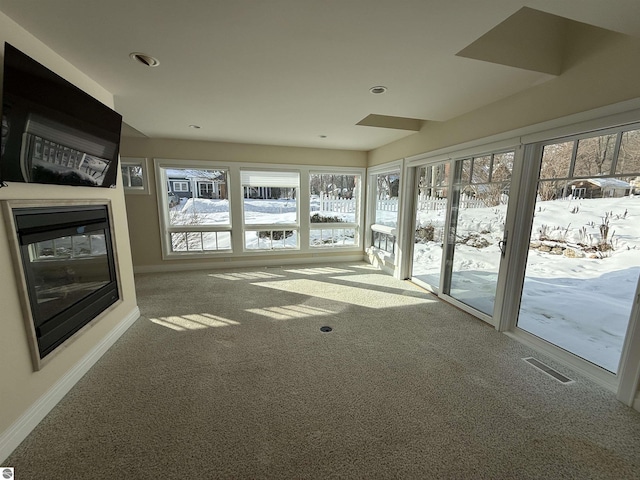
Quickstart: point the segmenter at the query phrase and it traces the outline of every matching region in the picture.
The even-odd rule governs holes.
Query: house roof
[[[168,179],[173,180],[186,180],[207,181],[211,181],[224,182],[225,179],[223,174],[219,172],[211,171],[209,175],[203,173],[206,171],[197,170],[185,169],[167,169],[166,171]]]
[[[0,0],[0,10],[114,95],[116,109],[127,124],[123,135],[310,147],[369,150],[415,133],[424,123],[444,121],[553,79],[565,69],[565,38],[584,38],[594,31],[640,37],[640,1],[564,0],[493,1],[461,0],[252,0],[179,2],[174,0],[82,0],[48,1]],[[156,68],[147,68],[128,57],[135,51],[155,56],[160,62]],[[375,95],[368,90],[375,86],[387,86],[387,93]]]
[[[583,180],[588,182],[601,188],[627,189],[631,188],[631,184],[625,181],[614,178],[590,178],[585,180]]]

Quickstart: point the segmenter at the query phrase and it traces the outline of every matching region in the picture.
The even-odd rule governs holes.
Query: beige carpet
[[[16,479],[233,479],[256,478],[327,479],[331,478],[466,479],[640,479],[640,414],[617,402],[612,394],[523,346],[481,322],[409,284],[384,275],[365,263],[324,266],[142,275],[136,278],[139,303],[143,315],[4,463],[16,467]],[[577,381],[565,386],[520,360],[532,354]],[[322,333],[322,326],[332,327],[332,332]]]

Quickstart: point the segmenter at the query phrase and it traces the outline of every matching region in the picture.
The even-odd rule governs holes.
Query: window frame
[[[227,173],[226,195],[229,200],[230,228],[226,229],[231,232],[231,250],[186,252],[171,252],[166,230],[168,222],[163,209],[168,207],[168,200],[162,194],[156,195],[163,260],[210,259],[229,257],[236,261],[248,260],[254,257],[263,257],[257,261],[269,262],[264,258],[274,256],[283,259],[287,257],[305,259],[313,256],[332,255],[330,258],[336,261],[350,261],[362,259],[364,253],[365,211],[363,207],[366,193],[364,186],[367,170],[363,167],[345,167],[322,164],[313,165],[236,162],[228,162],[201,160],[153,158],[155,175],[156,191],[161,193],[167,190],[166,179],[164,182],[159,168],[194,169],[225,169]],[[256,249],[245,249],[243,192],[241,177],[241,170],[260,171],[266,170],[279,171],[294,171],[299,173],[299,186],[296,196],[298,203],[297,225],[284,224],[266,225],[246,225],[246,230],[252,231],[259,230],[297,230],[298,248]],[[360,175],[361,185],[358,194],[359,216],[356,220],[359,235],[355,244],[336,247],[310,247],[310,220],[307,214],[310,210],[309,172],[328,172]],[[210,231],[222,231],[226,228],[210,227]],[[180,230],[174,227],[173,231]]]
[[[121,182],[125,194],[130,194],[149,195],[150,193],[148,177],[148,159],[143,157],[121,157],[120,164],[119,174],[121,177]],[[142,171],[142,186],[133,186],[125,184],[125,177],[122,171],[122,167],[140,167]],[[130,180],[130,173],[129,178]]]
[[[301,224],[300,220],[301,216],[300,188],[302,173],[294,167],[277,169],[260,167],[240,167],[240,189],[242,193],[241,212],[242,242],[242,253],[249,253],[279,252],[290,251],[300,251],[301,243],[300,238]],[[245,210],[245,202],[246,198],[244,193],[247,187],[260,187],[283,188],[275,185],[245,185],[242,179],[243,172],[277,172],[296,173],[298,177],[297,187],[287,187],[294,189],[296,206],[296,219],[294,223],[283,223],[279,224],[267,223],[254,224],[252,223],[246,223]],[[271,248],[248,248],[246,241],[246,234],[253,231],[258,232],[266,231],[271,232]],[[274,239],[273,241],[274,232],[283,232],[284,237],[283,244],[286,239],[286,232],[294,231],[296,235],[296,243],[295,247],[285,247],[279,248],[273,247]]]
[[[367,221],[366,232],[367,244],[364,249],[366,253],[380,258],[394,267],[398,266],[399,258],[399,247],[400,235],[402,231],[403,216],[404,186],[404,160],[400,159],[367,169]],[[376,223],[376,214],[378,197],[378,184],[377,179],[379,175],[390,174],[394,174],[398,172],[399,183],[398,190],[398,206],[395,227]],[[378,248],[374,244],[375,232],[389,237],[393,237],[395,241],[390,250],[386,250]]]
[[[157,203],[160,222],[160,233],[163,259],[182,259],[186,257],[218,256],[231,254],[233,250],[233,242],[234,238],[233,231],[231,188],[231,170],[228,165],[213,162],[160,159],[154,159],[156,178]],[[171,170],[218,170],[226,172],[227,196],[229,203],[229,220],[228,224],[206,225],[171,225],[169,218],[169,211],[168,196],[162,193],[167,191],[169,181],[166,171]],[[229,249],[203,250],[193,250],[179,251],[173,250],[172,239],[172,234],[183,233],[187,234],[199,233],[202,241],[202,235],[206,233],[216,233],[216,239],[220,232],[229,232],[231,240]],[[173,183],[185,183],[189,186],[190,182],[179,180]],[[192,193],[199,193],[187,190]]]
[[[362,242],[362,220],[363,216],[362,199],[365,176],[363,172],[351,169],[347,169],[337,170],[333,168],[331,169],[313,169],[308,172],[309,187],[308,191],[309,205],[308,211],[309,225],[309,248],[313,250],[328,250],[353,248]],[[313,214],[311,210],[310,199],[311,201],[311,182],[310,180],[312,175],[345,175],[359,176],[359,185],[355,187],[352,196],[355,203],[355,222],[337,222],[313,223],[309,220]],[[336,243],[315,245],[311,244],[312,231],[321,231],[324,230],[354,230],[355,236],[353,245]]]
[[[180,180],[172,180],[171,183],[171,191],[175,193],[187,193],[191,192],[188,181]],[[177,187],[180,186],[180,188]],[[186,188],[183,187],[186,186]]]

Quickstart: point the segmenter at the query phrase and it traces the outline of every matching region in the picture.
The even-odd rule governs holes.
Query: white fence
[[[333,196],[321,194],[319,209],[321,211],[340,213],[354,213],[356,210],[356,199],[352,199],[340,198]],[[417,206],[417,211],[429,211],[442,210],[446,209],[447,202],[446,198],[433,197],[419,194]],[[376,202],[376,211],[391,212],[398,212],[399,199],[395,197],[387,199],[378,199]],[[460,197],[459,208],[481,208],[486,206],[483,201],[463,193]]]
[[[381,211],[398,212],[398,207],[399,199],[396,197],[392,198],[386,199],[378,199],[376,205],[376,211]]]
[[[319,210],[321,211],[339,213],[356,213],[356,199],[352,198],[353,199],[340,198],[333,196],[322,194],[320,196],[320,206]]]
[[[434,197],[420,194],[418,198],[417,205],[417,211],[434,211],[446,209],[447,203],[447,198]],[[486,206],[483,201],[463,193],[460,197],[459,204],[459,208],[481,208]],[[398,212],[398,198],[391,198],[389,199],[378,199],[376,205],[376,211],[381,211]]]
[[[417,211],[427,211],[442,210],[446,209],[447,202],[446,198],[433,197],[421,194],[418,198],[417,207]]]

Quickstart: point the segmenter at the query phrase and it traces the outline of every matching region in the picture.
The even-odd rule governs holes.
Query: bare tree
[[[616,173],[623,174],[635,174],[640,175],[640,130],[624,132],[622,135],[621,145],[616,167]]]
[[[544,181],[539,182],[538,193],[541,200],[545,201],[554,199],[561,195],[566,187],[573,149],[574,141],[557,144],[548,145],[544,147],[540,172],[540,179]]]
[[[597,176],[610,174],[611,167],[613,159],[617,134],[611,134],[583,139],[578,141],[578,145],[573,176]]]

